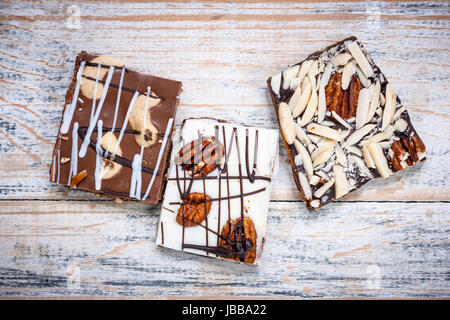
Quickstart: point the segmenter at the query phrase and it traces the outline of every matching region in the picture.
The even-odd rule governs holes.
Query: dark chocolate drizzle
[[[132,161],[126,158],[122,157],[116,154],[114,158],[108,157],[108,160],[117,163],[126,167],[132,168]],[[80,127],[78,130],[78,135],[83,141],[85,137],[87,132],[88,127]],[[154,174],[154,170],[143,166],[142,167],[141,171],[151,174]],[[124,133],[133,134],[138,134],[141,132],[140,131],[129,129],[125,129]],[[96,145],[91,139],[89,142],[89,147],[94,150],[96,151]],[[102,131],[112,131],[112,128],[105,127]],[[103,156],[106,152],[106,150],[102,147],[101,146],[102,152],[101,156]],[[113,131],[116,132],[120,132],[121,128],[117,128]],[[97,132],[97,127],[93,128],[93,132]],[[155,174],[158,175],[158,173]]]
[[[206,202],[218,201],[218,218],[217,231],[212,230],[208,227],[207,214],[205,217],[205,226],[190,219],[186,221],[190,221],[206,229],[206,246],[185,243],[185,229],[184,202],[170,202],[169,205],[180,205],[182,210],[182,242],[181,247],[183,251],[185,248],[203,250],[208,255],[209,253],[228,258],[237,258],[242,262],[244,262],[248,254],[255,245],[250,239],[246,238],[244,227],[244,197],[266,191],[266,188],[261,188],[250,192],[244,193],[243,186],[243,179],[247,179],[252,183],[256,180],[260,180],[271,181],[270,177],[256,176],[258,144],[258,131],[256,131],[255,138],[255,147],[253,165],[253,169],[250,173],[250,168],[248,151],[249,145],[247,128],[246,147],[246,167],[247,175],[243,176],[237,128],[234,127],[232,133],[228,148],[227,149],[226,132],[225,127],[222,127],[224,157],[225,161],[222,167],[218,165],[217,168],[220,173],[216,176],[206,176],[194,178],[194,176],[186,177],[186,170],[182,167],[184,177],[180,177],[179,170],[179,164],[176,164],[176,177],[167,179],[176,181],[181,200],[187,197],[190,192],[194,181],[202,180],[203,186],[203,192],[206,196],[206,180],[211,180],[216,179],[219,184],[219,194],[218,198],[213,198],[199,202],[205,205],[206,212]],[[241,207],[240,214],[240,221],[234,224],[233,229],[226,238],[220,234],[221,208],[221,200],[227,200],[228,204],[228,222],[231,223],[231,205],[230,200],[240,198]],[[239,176],[229,176],[228,169],[228,163],[234,141],[235,140],[238,157]],[[236,195],[230,195],[230,188],[229,183],[230,179],[238,179],[240,184],[240,193]],[[208,243],[208,231],[218,236],[216,246],[210,246]],[[227,188],[227,195],[223,197],[221,187],[222,179],[226,180]],[[215,141],[219,141],[220,130],[216,125],[215,137]],[[221,238],[231,249],[220,246],[219,241]],[[230,240],[233,233],[235,236],[235,241]],[[186,182],[189,178],[189,184],[186,191]],[[183,189],[181,186],[181,181],[183,181]],[[202,138],[199,131],[199,139]],[[196,155],[200,150],[196,150]]]

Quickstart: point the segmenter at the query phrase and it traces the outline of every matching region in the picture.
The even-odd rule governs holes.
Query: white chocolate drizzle
[[[63,121],[61,126],[60,131],[62,134],[66,134],[69,130],[72,120],[75,108],[78,98],[80,87],[81,78],[84,71],[84,68],[86,63],[87,62],[83,61],[80,63],[80,67],[77,74],[77,80],[72,101],[70,105],[65,111],[63,117]]]
[[[95,179],[95,190],[100,190],[101,188],[102,176],[102,161],[101,156],[103,152],[102,151],[101,147],[102,133],[102,129],[103,121],[99,119],[98,123],[96,149],[96,158]]]
[[[71,159],[71,163],[67,185],[70,186],[72,175],[76,175],[77,173],[78,153],[78,129],[79,125],[77,121],[73,124],[72,137],[72,148]]]

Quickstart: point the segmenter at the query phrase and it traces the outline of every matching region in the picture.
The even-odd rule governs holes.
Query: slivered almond
[[[337,162],[343,166],[343,167],[347,167],[348,166],[347,159],[344,152],[343,151],[341,147],[337,144],[336,143],[335,150],[336,158]]]
[[[307,135],[310,140],[311,141],[316,144],[320,143],[324,138],[323,137],[312,134],[307,134]]]
[[[389,177],[392,173],[388,165],[387,160],[380,145],[379,144],[375,142],[370,142],[372,143],[368,143],[367,147],[371,157],[378,171],[381,175],[384,179],[385,178]]]
[[[313,60],[313,62],[312,62],[310,67],[308,71],[308,75],[311,77],[315,77],[319,72],[318,65],[318,60]]]
[[[326,173],[321,170],[319,170],[314,173],[319,176],[325,180],[326,181],[330,181],[331,179]]]
[[[363,127],[355,131],[346,139],[345,144],[346,145],[350,146],[356,144],[374,128],[377,126],[374,124],[368,124]]]
[[[366,123],[370,122],[374,116],[376,111],[379,106],[380,89],[381,87],[380,82],[378,79],[377,82],[370,87],[372,91],[371,95],[370,104],[366,120]]]
[[[325,68],[325,69],[321,77],[320,83],[320,87],[321,87],[325,88],[328,83],[331,76],[332,69],[332,65],[330,64],[328,64]]]
[[[398,108],[394,115],[393,120],[393,121],[397,120],[406,109],[403,105],[402,107]]]
[[[304,131],[302,127],[301,127],[297,124],[295,124],[296,137],[305,145],[307,146],[311,144],[311,140],[310,139]]]
[[[339,165],[334,165],[333,167],[333,171],[335,182],[335,193],[336,199],[340,198],[348,193],[350,189],[350,187],[344,171],[343,167]]]
[[[339,141],[340,139],[340,132],[334,129],[325,126],[319,125],[315,123],[312,123],[307,126],[307,131],[317,135],[325,137],[334,140]]]
[[[301,92],[301,88],[299,87],[297,87],[294,92],[294,93],[291,97],[288,103],[291,113],[298,102],[299,98],[300,100]]]
[[[296,135],[295,125],[288,105],[286,103],[282,102],[280,105],[278,110],[280,125],[281,130],[286,141],[289,145],[293,143],[295,139]]]
[[[313,61],[314,60],[307,60],[302,63],[297,77],[298,77],[300,81],[301,83],[307,74],[310,68]]]
[[[373,178],[373,177],[369,170],[362,159],[356,156],[350,155],[349,156],[348,158],[350,162],[356,164],[357,168],[358,167],[362,174],[369,178]]]
[[[312,91],[311,96],[308,102],[305,112],[303,113],[301,121],[299,125],[303,127],[304,126],[310,122],[310,121],[314,116],[317,110],[318,104],[318,100],[317,91],[313,90],[315,91]]]
[[[319,208],[321,203],[320,200],[316,199],[312,201],[311,200],[310,205],[311,207],[317,209],[315,208]]]
[[[363,72],[366,77],[369,78],[373,76],[373,70],[370,64],[365,55],[360,48],[357,42],[355,41],[354,41],[347,45],[347,49],[348,49],[359,66]]]
[[[315,168],[325,163],[330,159],[333,154],[333,149],[329,150],[326,150],[316,156],[313,162],[313,167]]]
[[[385,99],[384,95],[380,92],[380,104],[383,108],[385,105]]]
[[[326,103],[325,88],[322,86],[319,87],[318,102],[318,114],[317,119],[318,123],[321,123],[324,119],[326,111]]]
[[[407,128],[408,127],[408,123],[403,119],[399,119],[395,122],[394,126],[395,130],[400,132],[404,132]]]
[[[356,155],[360,157],[364,156],[363,155],[362,150],[354,146],[345,146],[345,149],[351,153]]]
[[[347,90],[348,87],[350,83],[351,78],[355,71],[355,64],[351,61],[347,63],[343,69],[342,73],[342,77],[341,84],[343,90]]]
[[[299,65],[294,65],[296,66],[292,66],[287,69],[283,71],[283,89],[288,89],[290,84],[291,79],[297,76],[299,69]]]
[[[371,168],[375,168],[375,163],[374,163],[367,146],[367,143],[363,143],[362,146],[362,151],[365,163],[366,163],[367,167]]]
[[[279,73],[271,78],[271,87],[273,92],[278,96],[279,94],[281,82],[281,73]]]
[[[335,180],[334,178],[331,178],[329,181],[324,184],[318,189],[316,191],[315,190],[314,197],[319,198],[323,196],[334,184]]]
[[[359,95],[356,113],[356,129],[359,129],[363,127],[366,123],[369,110],[370,102],[373,86],[370,87],[361,89]]]
[[[299,99],[292,112],[293,117],[295,118],[299,116],[303,112],[307,105],[311,95],[312,89],[311,83],[310,82],[308,78],[304,80],[307,81],[305,87],[301,87],[301,94]]]
[[[298,78],[295,77],[290,80],[290,87],[289,85],[290,90],[294,90],[299,87],[300,87],[301,82],[300,82]]]
[[[298,179],[299,177],[300,184],[303,190],[304,195],[307,201],[312,199],[312,190],[308,180],[304,173],[300,172],[298,174]]]
[[[352,55],[348,53],[341,53],[343,54],[339,54],[331,58],[330,62],[334,67],[346,65],[348,61],[352,58]]]
[[[386,86],[385,97],[386,101],[383,113],[382,123],[381,130],[383,130],[390,124],[393,119],[395,113],[396,105],[396,100],[397,96],[392,86],[388,83]]]
[[[312,88],[312,92],[318,91],[317,90],[317,88],[316,77],[309,75],[308,74],[308,78]]]
[[[358,65],[356,68],[356,70],[357,74],[360,81],[362,85],[366,88],[370,86],[371,85],[371,81],[368,79],[367,78],[362,71]]]
[[[388,126],[385,130],[376,134],[368,139],[371,142],[379,142],[385,140],[389,140],[393,136],[394,130],[393,126]]]
[[[331,113],[334,118],[341,124],[346,128],[350,130],[352,130],[352,128],[350,124],[343,119],[333,110]]]
[[[308,176],[308,179],[311,179],[313,175],[313,167],[309,152],[307,150],[302,144],[300,141],[296,140],[295,139],[294,144],[294,145],[298,153],[301,157],[303,162],[303,166]]]
[[[318,184],[320,181],[321,180],[319,176],[315,175],[314,175],[310,178],[309,183],[309,184],[314,186]]]

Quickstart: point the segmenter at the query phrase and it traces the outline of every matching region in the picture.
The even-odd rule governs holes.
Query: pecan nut
[[[425,152],[425,146],[420,138],[416,134],[409,139],[403,138],[397,141],[393,142],[391,147],[393,154],[391,161],[392,161],[392,165],[395,171],[400,171],[407,167],[412,165],[420,161],[421,159],[418,154]]]
[[[211,206],[211,197],[203,193],[190,193],[183,199],[183,203],[179,208],[176,220],[177,224],[183,225],[183,219],[184,221],[184,227],[190,227],[199,225],[205,218],[209,214]]]
[[[215,137],[202,137],[197,140],[192,141],[181,148],[177,157],[176,162],[181,165],[182,169],[191,173],[195,178],[207,176],[211,172],[217,167],[224,155],[224,148],[222,144],[215,141]]]
[[[346,120],[355,116],[358,102],[359,92],[361,91],[362,85],[358,77],[355,75],[352,76],[348,89],[342,91],[342,73],[335,72],[330,78],[325,90],[327,110],[331,112],[331,111],[335,111],[340,117]]]
[[[226,258],[247,263],[253,263],[256,258],[256,242],[257,236],[253,221],[250,217],[244,217],[243,224],[241,216],[234,220],[228,220],[222,229],[220,243],[219,241],[219,246],[225,249],[222,256]]]

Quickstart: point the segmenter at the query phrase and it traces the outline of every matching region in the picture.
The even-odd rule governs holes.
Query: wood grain
[[[106,2],[91,1],[80,3],[80,29],[68,29],[69,9],[73,1],[1,1],[0,10],[0,296],[118,296],[170,298],[184,296],[224,297],[234,296],[311,298],[318,297],[449,297],[449,182],[449,90],[450,8],[447,1],[421,1],[401,2],[255,1],[182,1],[160,2],[134,1]],[[154,244],[159,207],[132,202],[121,205],[86,192],[69,189],[49,183],[48,168],[67,88],[71,80],[75,56],[81,49],[116,56],[136,70],[183,81],[183,92],[176,121],[177,127],[185,117],[208,116],[248,124],[274,128],[277,124],[265,83],[268,77],[323,47],[350,35],[357,36],[389,79],[410,112],[414,125],[427,146],[428,161],[387,179],[375,181],[341,201],[330,205],[317,215],[306,212],[293,183],[284,148],[280,148],[279,169],[274,179],[267,240],[262,267],[254,268],[158,249]]]

